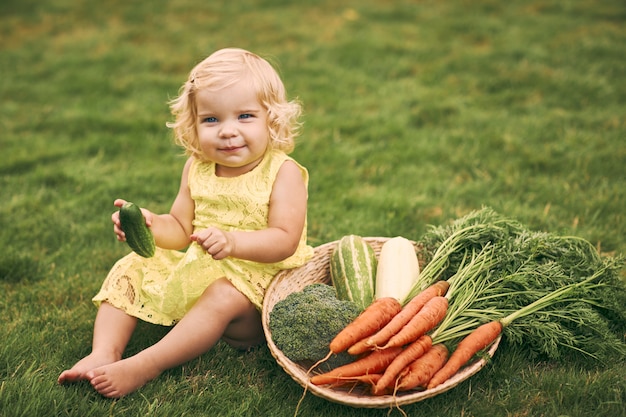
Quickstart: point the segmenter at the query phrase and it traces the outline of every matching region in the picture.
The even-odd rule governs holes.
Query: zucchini
[[[362,310],[369,306],[374,300],[375,280],[376,275],[377,261],[375,253],[371,246],[364,240],[360,237],[355,235],[348,235],[339,240],[331,255],[330,266],[331,279],[337,293],[337,297],[342,300],[348,300],[354,302]]]
[[[131,202],[127,202],[120,208],[119,217],[122,229],[125,234],[127,243],[134,252],[143,257],[148,258],[153,256],[155,252],[155,242],[153,234],[146,224],[145,219],[139,207]]]

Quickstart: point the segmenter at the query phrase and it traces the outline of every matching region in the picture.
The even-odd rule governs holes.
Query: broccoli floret
[[[290,294],[282,300],[276,303],[270,314],[269,325],[272,334],[272,338],[277,347],[292,361],[311,364],[327,356],[330,342],[345,327],[358,316],[360,310],[356,304],[350,301],[339,300],[333,287],[320,283],[308,285],[301,291]],[[323,363],[320,368],[328,369],[348,363],[354,360],[352,356],[344,352],[337,355],[332,355],[330,359]]]

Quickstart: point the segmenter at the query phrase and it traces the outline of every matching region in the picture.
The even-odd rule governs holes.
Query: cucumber
[[[155,252],[155,241],[151,231],[145,223],[145,219],[139,207],[131,202],[126,202],[120,209],[119,216],[122,229],[126,236],[126,242],[133,251],[142,257],[149,258],[153,256]]]
[[[375,253],[372,247],[361,237],[354,235],[348,235],[340,239],[331,254],[330,267],[331,280],[336,290],[339,299],[352,301],[356,304],[363,310],[373,302],[375,293],[375,278],[377,267],[377,261]]]

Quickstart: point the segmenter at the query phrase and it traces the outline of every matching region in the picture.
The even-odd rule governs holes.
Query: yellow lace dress
[[[193,241],[185,252],[158,248],[153,258],[143,258],[132,252],[121,259],[113,266],[93,301],[98,306],[105,301],[133,316],[151,323],[172,326],[186,314],[206,288],[215,280],[225,277],[260,310],[265,291],[271,280],[280,270],[293,268],[301,265],[312,257],[313,250],[306,242],[306,224],[297,251],[290,257],[280,262],[268,264],[249,261],[229,257],[216,261]],[[214,163],[195,161],[191,165],[188,180],[191,195],[195,203],[194,229],[203,229],[212,225],[227,231],[238,230],[252,231],[266,228],[269,208],[269,199],[278,170],[286,160],[296,161],[280,151],[270,151],[260,164],[251,171],[238,177],[230,178],[216,177]],[[299,165],[304,180],[308,185],[308,174],[305,168]]]

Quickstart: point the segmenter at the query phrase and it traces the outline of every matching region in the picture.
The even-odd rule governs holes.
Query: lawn
[[[214,50],[229,46],[243,47],[269,58],[278,67],[290,95],[304,105],[303,131],[293,156],[310,170],[309,239],[314,247],[352,233],[364,236],[403,236],[417,241],[430,225],[441,225],[486,205],[537,230],[580,236],[611,257],[626,253],[626,5],[623,1],[369,0],[326,1],[243,0],[238,2],[177,1],[3,0],[0,4],[0,274],[0,416],[293,416],[303,390],[277,365],[266,346],[245,354],[220,344],[196,360],[168,372],[135,393],[115,401],[100,397],[87,383],[61,387],[55,383],[59,373],[89,352],[95,308],[90,301],[113,263],[129,249],[115,240],[110,219],[114,198],[125,198],[156,211],[167,211],[177,191],[184,158],[165,125],[171,119],[168,106],[191,68]],[[491,363],[475,376],[442,395],[401,408],[408,416],[623,416],[626,399],[626,361],[621,357],[609,364],[556,363],[533,357],[503,341]],[[389,410],[351,408],[307,394],[299,407],[299,416],[386,416]],[[143,324],[130,342],[129,355],[158,340],[168,329]]]

